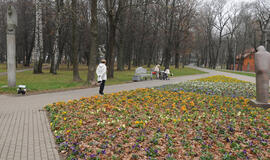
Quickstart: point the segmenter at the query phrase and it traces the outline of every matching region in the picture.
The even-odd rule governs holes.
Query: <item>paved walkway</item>
[[[28,71],[32,71],[34,69],[32,68],[28,68],[24,69],[17,69],[16,72],[17,73]],[[2,72],[1,71],[0,76],[6,76],[7,74],[7,72]],[[43,66],[43,69],[45,69],[49,68],[49,66]]]
[[[56,160],[60,159],[56,147],[53,136],[51,132],[46,114],[42,109],[45,105],[60,101],[66,101],[70,99],[78,99],[82,97],[92,96],[97,94],[99,88],[90,88],[88,89],[84,89],[69,91],[26,96],[9,96],[1,95],[0,98],[0,160],[21,160]],[[131,83],[119,85],[107,86],[105,88],[105,93],[117,92],[123,90],[130,90],[138,88],[152,87],[161,85],[178,83],[184,81],[206,77],[214,75],[224,75],[248,81],[255,82],[255,78],[228,73],[204,69],[199,69],[210,73],[204,74],[187,76],[172,78],[167,81],[156,80]]]
[[[34,69],[31,68],[26,69],[16,70],[16,73],[25,72],[26,71],[30,71]],[[1,71],[0,76],[4,76],[7,75],[7,72],[2,72]]]

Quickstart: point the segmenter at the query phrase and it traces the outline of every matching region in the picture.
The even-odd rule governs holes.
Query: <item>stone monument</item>
[[[16,44],[15,37],[17,22],[17,15],[16,11],[14,7],[10,5],[7,10],[7,64],[8,82],[8,87],[16,87]]]
[[[264,47],[263,46],[259,46],[257,50],[258,50],[255,54],[255,63],[256,81],[256,100],[251,100],[251,104],[257,107],[261,107],[266,109],[269,108],[270,108],[270,103],[268,103],[269,95],[269,79],[270,61],[270,53],[266,51]]]

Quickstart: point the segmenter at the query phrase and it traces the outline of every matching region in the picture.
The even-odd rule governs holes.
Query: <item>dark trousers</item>
[[[104,94],[103,90],[104,91],[105,84],[105,80],[102,80],[101,84],[100,85],[99,93],[102,94]]]

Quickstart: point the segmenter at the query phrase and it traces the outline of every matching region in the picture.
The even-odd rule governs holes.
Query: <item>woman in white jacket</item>
[[[102,59],[100,64],[98,66],[96,70],[97,78],[98,83],[102,83],[100,85],[99,94],[104,95],[103,90],[104,92],[105,83],[107,79],[107,75],[106,71],[107,73],[107,68],[105,64],[106,64],[106,60],[104,59]]]

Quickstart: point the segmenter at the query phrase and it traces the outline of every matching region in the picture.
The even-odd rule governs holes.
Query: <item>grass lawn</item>
[[[0,74],[2,72],[6,72],[6,66],[2,64],[0,64]]]
[[[236,71],[222,70],[217,70],[219,71],[231,73],[242,75],[253,77],[256,77],[256,74],[255,73],[251,73]]]
[[[30,93],[41,92],[57,90],[73,89],[76,88],[89,87],[85,84],[87,72],[87,67],[85,66],[80,66],[80,75],[83,81],[79,82],[73,82],[72,79],[72,68],[68,69],[67,68],[66,66],[61,66],[59,71],[57,75],[54,75],[49,73],[49,69],[43,69],[44,73],[42,74],[38,74],[36,75],[32,74],[32,71],[27,71],[19,73],[16,74],[17,84],[18,85],[23,84],[27,86],[29,94]],[[115,71],[114,78],[107,81],[107,85],[111,85],[124,83],[131,82],[132,80],[132,76],[134,75],[134,71],[135,69],[130,70],[132,71]],[[189,68],[185,67],[187,68],[179,69],[172,69],[172,73],[173,72],[175,76],[179,76],[197,74],[205,73],[200,71]],[[12,94],[16,93],[16,89],[14,88],[2,88],[4,87],[0,88],[0,93],[12,93]],[[2,86],[6,86],[7,84],[7,76],[0,76],[0,87]]]
[[[242,96],[242,91],[241,87],[246,85],[247,82],[221,76],[216,76],[197,80],[195,85],[191,85],[183,90],[175,90],[167,86],[161,86],[154,89],[139,89],[131,91],[126,91],[100,96],[84,97],[79,100],[70,100],[67,102],[58,102],[44,106],[48,113],[52,132],[55,136],[59,151],[67,160],[76,159],[85,159],[89,160],[106,159],[118,160],[125,159],[137,160],[142,159],[160,159],[169,160],[192,159],[208,160],[217,159],[223,160],[246,159],[270,159],[270,153],[269,142],[270,138],[270,109],[266,110],[249,105],[249,100]],[[230,83],[230,85],[237,84],[235,90],[239,89],[240,94],[221,96],[226,91],[227,87],[221,87],[216,90],[212,90],[206,82],[212,83],[215,87],[215,83]],[[204,91],[211,90],[211,95],[201,92],[201,87],[204,87]],[[253,95],[250,95],[254,97],[255,92],[249,92]],[[185,89],[191,89],[187,93]],[[183,83],[178,85],[182,87]],[[202,85],[197,88],[197,85]]]
[[[171,68],[171,72],[175,75],[173,76],[181,76],[188,75],[199,74],[206,73],[195,69],[194,69],[186,67],[185,68],[178,69],[174,68]]]

